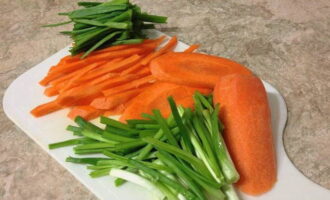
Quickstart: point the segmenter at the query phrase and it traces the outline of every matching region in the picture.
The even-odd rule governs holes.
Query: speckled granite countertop
[[[326,188],[330,189],[330,30],[330,0],[313,1],[307,0],[292,1],[288,0],[239,0],[219,1],[203,0],[170,0],[166,1],[156,0],[133,1],[138,3],[146,10],[169,17],[169,23],[160,29],[169,35],[176,35],[184,42],[202,44],[201,51],[230,58],[246,65],[262,78],[278,88],[285,98],[288,107],[289,117],[284,136],[284,141],[287,152],[294,163],[307,177]],[[63,0],[0,0],[0,84],[1,104],[4,91],[14,79],[28,69],[50,56],[70,43],[69,39],[56,33],[64,28],[42,29],[39,25],[56,22],[63,19],[55,13],[75,8],[75,1]],[[7,119],[1,108],[0,113],[0,200],[27,199],[39,200],[50,199],[97,199],[89,191],[58,164],[11,122]]]

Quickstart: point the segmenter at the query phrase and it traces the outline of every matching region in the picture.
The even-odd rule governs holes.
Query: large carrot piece
[[[194,87],[202,87],[213,88],[216,82],[220,80],[223,76],[236,73],[241,74],[252,74],[252,72],[245,67],[240,64],[225,58],[208,55],[197,53],[193,53],[171,52],[158,57],[151,61],[150,66],[152,74],[158,79],[162,81],[166,81],[174,83],[188,85]]]
[[[251,195],[259,195],[271,189],[276,181],[276,164],[274,147],[272,137],[270,112],[265,89],[260,79],[252,75],[246,75],[237,74],[224,77],[217,83],[213,93],[214,97],[214,103],[218,103],[221,105],[220,118],[224,124],[224,137],[236,167],[240,175],[240,179],[237,184],[238,188],[244,192]]]
[[[185,107],[193,107],[193,100],[192,96],[196,90],[200,91],[202,93],[206,94],[211,91],[208,89],[204,89],[196,88],[180,85],[170,83],[160,82],[156,82],[151,86],[146,89],[132,100],[127,107],[119,120],[124,121],[130,119],[136,119],[141,118],[141,113],[152,113],[152,109],[159,109],[166,118],[170,114],[171,110],[167,102],[167,97],[171,96],[174,98],[178,105],[181,105]]]

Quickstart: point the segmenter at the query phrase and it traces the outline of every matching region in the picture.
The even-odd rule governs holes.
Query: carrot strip
[[[101,83],[114,77],[119,76],[119,74],[117,73],[109,73],[105,74],[101,76],[94,78],[96,79],[90,80],[89,84],[91,85],[95,85]]]
[[[85,60],[81,60],[76,62],[65,64],[63,64],[53,70],[49,73],[48,74],[45,78],[46,79],[51,79],[51,81],[65,74],[67,74],[79,69],[84,66],[88,64],[89,63]]]
[[[135,80],[131,82],[125,83],[125,84],[102,91],[102,93],[105,95],[103,96],[108,96],[116,94],[122,92],[142,86],[152,82],[153,81],[155,81],[155,78],[151,75],[147,76],[146,76],[140,79]]]
[[[76,73],[71,73],[64,75],[48,83],[52,86],[55,86],[59,84],[69,80],[76,75],[74,74]]]
[[[113,46],[100,50],[91,53],[99,54],[97,53],[102,53],[116,50],[120,50],[128,48],[137,47],[141,47],[143,48],[145,44],[148,44],[153,43],[157,44],[157,46],[164,40],[166,36],[161,36],[155,39],[147,39],[142,42],[143,43],[137,44],[126,44]]]
[[[78,85],[74,82],[83,76],[90,71],[98,67],[103,64],[104,64],[104,62],[100,62],[98,63],[93,63],[89,65],[88,65],[85,67],[80,71],[69,81],[68,82],[65,86],[60,89],[60,92],[66,91],[67,90],[75,86],[76,86]]]
[[[101,91],[109,87],[114,87],[141,77],[141,75],[128,75],[124,76],[118,76],[100,83],[101,84],[93,85],[89,85],[88,83],[70,89],[59,94],[57,98],[58,103],[63,106],[73,106],[77,105],[88,104],[95,98],[101,96]]]
[[[148,66],[144,66],[141,70],[134,74],[143,75],[150,75],[151,73],[150,68]]]
[[[103,115],[105,116],[109,116],[120,115],[124,112],[125,108],[125,105],[121,104],[109,110],[105,111]]]
[[[74,119],[78,116],[79,116],[87,120],[91,120],[94,119],[103,114],[104,111],[102,110],[95,109],[95,108],[91,106],[86,105],[84,106],[76,106],[71,109],[67,115],[69,118]]]
[[[49,83],[50,82],[62,76],[62,74],[53,74],[51,73],[49,74],[42,79],[42,80],[38,83],[43,86],[47,86]]]
[[[36,117],[40,117],[56,111],[61,109],[62,108],[56,101],[52,101],[44,104],[42,104],[36,107],[32,110],[31,111],[30,113],[34,116]]]
[[[151,54],[144,59],[141,63],[143,65],[147,65],[150,61],[159,56],[173,49],[177,43],[177,37],[175,36],[173,36],[168,42],[165,46],[160,49],[152,54]]]
[[[136,54],[135,54],[131,56],[122,61],[115,65],[111,65],[113,66],[106,64],[105,63],[104,68],[109,68],[106,70],[104,71],[111,72],[116,72],[121,71],[121,70],[126,68],[137,63],[140,59],[141,61],[142,56],[140,56]]]
[[[197,48],[199,48],[200,45],[196,44],[194,44],[190,46],[185,50],[183,51],[186,53],[190,53],[194,52]]]
[[[130,56],[134,54],[139,54],[143,53],[147,50],[149,50],[150,49],[142,48],[128,48],[130,49],[126,49],[115,51],[107,52],[102,54],[98,54],[94,56],[91,56],[85,59],[86,60],[89,62],[94,62],[106,59],[116,58],[121,57],[125,57]]]
[[[138,89],[134,89],[126,91],[107,97],[103,97],[97,98],[92,101],[90,105],[95,108],[98,109],[102,109],[104,110],[111,109],[121,104],[125,103],[131,99],[132,98],[138,95],[144,88],[136,88]]]
[[[110,62],[105,64],[99,68],[95,70],[91,71],[92,72],[79,79],[75,81],[78,83],[84,81],[90,80],[107,73],[113,72],[118,70],[129,66],[135,63],[139,60],[141,59],[141,57],[135,54],[126,59],[122,60],[118,62]]]
[[[44,90],[44,94],[49,97],[54,96],[59,94],[59,91],[57,87],[56,86],[53,86],[49,87]]]

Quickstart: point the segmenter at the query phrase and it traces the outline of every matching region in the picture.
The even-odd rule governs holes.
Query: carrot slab
[[[208,55],[197,53],[170,52],[156,58],[151,61],[150,66],[152,74],[158,79],[162,81],[166,81],[179,84],[182,84],[194,87],[202,87],[213,88],[216,82],[220,80],[223,76],[236,73],[243,74],[253,74],[250,70],[240,64],[230,60],[224,58]]]
[[[216,85],[214,91],[214,103],[220,103],[220,118],[224,124],[224,137],[229,149],[230,154],[240,175],[240,179],[236,184],[241,191],[251,195],[259,195],[271,189],[276,181],[276,164],[274,147],[272,137],[270,112],[265,89],[260,79],[252,75],[246,75],[236,74],[223,77]]]
[[[204,89],[196,88],[180,85],[169,83],[161,82],[157,82],[152,85],[146,89],[132,100],[127,107],[121,116],[120,121],[124,121],[128,119],[140,119],[142,113],[152,113],[152,109],[159,109],[165,118],[170,114],[171,110],[168,104],[167,99],[168,96],[173,96],[178,105],[181,105],[185,107],[193,108],[193,100],[192,96],[196,90],[200,91],[202,93],[207,94],[211,92],[209,89]]]

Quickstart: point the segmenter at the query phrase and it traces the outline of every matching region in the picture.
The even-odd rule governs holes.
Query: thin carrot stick
[[[113,72],[120,69],[133,65],[141,59],[141,57],[135,54],[125,59],[118,62],[110,62],[105,64],[99,68],[92,71],[90,72],[92,73],[87,74],[79,79],[76,80],[77,83],[93,79],[99,76],[101,76],[108,73]]]
[[[101,109],[106,110],[111,109],[121,104],[125,103],[131,99],[132,98],[136,96],[142,91],[145,89],[143,88],[137,88],[135,89],[134,89],[126,91],[113,95],[106,97],[100,97],[93,100],[90,105],[95,108],[97,109]]]
[[[95,109],[94,107],[87,105],[83,106],[77,106],[73,107],[67,115],[69,118],[74,119],[78,116],[79,116],[87,120],[91,120],[98,117],[98,116],[102,115],[104,111],[103,110]]]
[[[96,63],[93,63],[89,65],[88,65],[81,70],[76,76],[72,77],[72,79],[70,79],[66,85],[60,89],[60,93],[61,92],[65,91],[77,85],[76,83],[75,85],[75,81],[82,77],[83,76],[90,71],[96,68],[105,63],[106,62],[100,62]]]
[[[32,110],[31,111],[30,113],[34,116],[36,117],[40,117],[56,111],[61,109],[63,107],[61,106],[55,101],[52,101],[44,104],[42,104],[36,107]]]
[[[146,65],[153,59],[173,49],[177,43],[177,37],[175,36],[173,36],[168,42],[165,46],[160,49],[152,54],[148,55],[141,63],[142,65]]]
[[[144,77],[118,86],[116,87],[111,88],[103,91],[101,92],[105,95],[103,96],[108,96],[112,95],[129,90],[130,89],[137,88],[141,86],[149,84],[154,81],[155,81],[155,78],[151,75]]]
[[[199,48],[200,45],[196,44],[194,44],[190,46],[185,50],[183,51],[186,53],[190,53],[194,52],[197,48]]]

